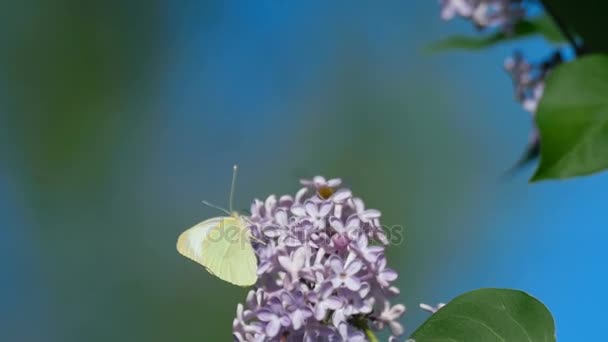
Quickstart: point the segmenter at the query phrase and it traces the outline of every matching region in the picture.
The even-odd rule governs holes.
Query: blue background
[[[31,0],[3,5],[0,27],[0,270],[0,341],[193,341],[230,339],[231,321],[247,290],[226,285],[176,253],[175,243],[178,233],[216,212],[201,205],[203,199],[222,204],[227,200],[231,164],[238,163],[241,169],[236,196],[239,209],[248,207],[253,198],[296,192],[299,179],[319,174],[340,178],[370,206],[383,211],[383,224],[405,226],[405,244],[389,247],[389,264],[399,272],[400,300],[409,308],[403,321],[410,334],[427,316],[416,305],[448,300],[465,291],[487,286],[523,289],[543,301],[555,315],[559,341],[600,341],[608,281],[605,272],[608,219],[605,207],[608,178],[605,174],[559,182],[528,183],[531,167],[508,179],[502,176],[520,156],[527,142],[531,119],[514,100],[511,82],[502,68],[504,58],[518,48],[534,60],[550,54],[552,47],[537,38],[505,44],[482,52],[427,53],[424,47],[451,34],[477,34],[467,21],[441,22],[437,3],[430,1],[168,1],[83,3],[67,0],[50,2]]]

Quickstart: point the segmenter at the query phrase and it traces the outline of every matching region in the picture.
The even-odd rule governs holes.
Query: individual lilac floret
[[[328,180],[318,176],[310,180],[301,182],[306,186],[294,196],[270,196],[264,201],[255,200],[251,208],[251,217],[247,219],[252,236],[252,243],[259,260],[257,289],[249,291],[245,305],[239,304],[233,324],[233,336],[236,341],[367,341],[366,330],[388,328],[395,337],[405,332],[399,321],[406,308],[400,304],[391,304],[391,299],[400,292],[393,284],[398,274],[388,267],[384,250],[388,242],[380,222],[380,211],[372,209],[367,209],[361,199],[353,196],[350,190],[338,187],[342,184],[339,179]]]
[[[308,180],[305,179],[300,181],[301,184],[305,186],[310,188],[314,188],[317,192],[318,196],[323,199],[327,199],[331,197],[334,193],[336,188],[340,186],[342,182],[340,178],[336,178],[327,180],[322,176],[316,176],[312,179]]]
[[[421,309],[431,313],[432,314],[436,313],[436,312],[447,304],[444,303],[439,303],[435,306],[427,305],[429,304],[420,303],[419,306]]]
[[[521,20],[525,15],[525,10],[522,0],[440,0],[441,10],[441,17],[445,20],[450,20],[458,16],[470,20],[478,29],[493,28],[498,28],[508,34],[512,33],[517,22]]]
[[[450,20],[457,16],[459,16],[467,18],[471,17],[475,9],[474,2],[470,0],[440,0],[440,4],[442,8],[441,13],[441,18],[444,20]]]
[[[305,179],[301,180],[300,183],[305,186],[308,187],[313,187],[317,189],[325,187],[335,188],[341,185],[342,181],[338,178],[327,180],[322,176],[315,176],[314,178],[309,180]]]

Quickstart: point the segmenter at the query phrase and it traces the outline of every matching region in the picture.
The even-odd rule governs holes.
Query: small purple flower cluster
[[[239,303],[233,325],[233,334],[235,341],[367,341],[367,329],[382,330],[387,326],[395,337],[405,332],[398,320],[406,310],[402,304],[392,305],[389,299],[399,294],[399,290],[390,284],[397,278],[397,273],[388,267],[384,249],[388,241],[379,221],[381,215],[378,210],[366,209],[362,200],[353,196],[350,190],[344,188],[338,189],[341,184],[341,179],[328,180],[318,176],[310,180],[301,181],[304,186],[294,197],[287,195],[278,198],[272,194],[263,202],[256,199],[251,207],[250,230],[253,237],[253,245],[259,260],[257,289],[249,291],[245,305]]]
[[[471,21],[478,29],[493,28],[499,28],[504,32],[508,34],[512,33],[514,28],[515,24],[525,16],[525,11],[522,0],[440,0],[441,10],[441,17],[445,20],[450,20],[457,16],[465,18]]]
[[[540,63],[532,63],[524,59],[521,53],[515,53],[513,56],[506,59],[504,65],[505,69],[511,77],[514,85],[515,97],[517,101],[521,103],[523,108],[531,114],[534,119],[537,109],[544,90],[545,80],[547,76],[557,65],[561,64],[563,60],[560,52],[558,50],[547,59]],[[531,133],[529,142],[531,147],[539,143],[539,135],[536,126]]]

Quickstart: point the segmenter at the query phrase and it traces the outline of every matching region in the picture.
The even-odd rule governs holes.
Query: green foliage
[[[586,52],[608,52],[608,40],[602,25],[605,20],[606,13],[608,13],[608,2],[595,0],[579,0],[575,1],[569,0],[543,0],[542,2],[546,10],[561,21],[568,30],[572,31],[584,41]]]
[[[429,318],[411,337],[417,342],[458,342],[462,341],[473,342],[503,342],[507,341],[546,342],[556,341],[553,317],[545,306],[536,299],[521,291],[504,289],[480,289],[463,294],[456,298]]]
[[[564,178],[588,174],[599,171],[608,167],[608,55],[590,55],[562,65],[552,72],[547,79],[545,90],[537,112],[537,123],[541,136],[541,163],[532,180]]]
[[[453,36],[437,42],[431,45],[427,50],[436,52],[456,49],[473,50],[478,50],[490,47],[503,42],[525,38],[534,35],[542,35],[544,38],[553,43],[563,43],[564,39],[560,32],[550,18],[545,16],[541,16],[530,20],[522,21],[517,24],[513,33],[509,35],[502,32],[496,32],[490,35],[480,37],[470,36]]]

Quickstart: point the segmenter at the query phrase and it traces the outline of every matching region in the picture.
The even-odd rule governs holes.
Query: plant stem
[[[371,329],[366,325],[363,328],[363,330],[370,342],[379,342],[378,338],[375,335]]]
[[[558,17],[553,9],[549,4],[547,0],[542,0],[541,2],[546,12],[556,25],[562,34],[568,41],[574,50],[576,55],[578,56],[584,52],[584,47],[579,45],[576,40],[563,21]]]
[[[358,317],[357,317],[352,321],[353,325],[364,332],[367,338],[370,342],[379,342],[378,338],[377,338],[372,330],[367,323],[367,322],[365,318],[361,316],[360,316]]]

